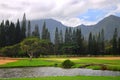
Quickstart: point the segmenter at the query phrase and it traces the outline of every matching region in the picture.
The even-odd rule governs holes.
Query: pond
[[[49,76],[69,76],[82,75],[97,76],[120,76],[120,72],[118,71],[108,71],[104,70],[106,71],[98,70],[84,69],[78,68],[70,69],[66,69],[55,67],[31,67],[27,68],[27,67],[25,68],[6,68],[0,69],[0,78],[10,78],[17,77],[15,78],[24,77],[34,77]]]

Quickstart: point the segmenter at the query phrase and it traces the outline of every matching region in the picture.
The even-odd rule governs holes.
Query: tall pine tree
[[[112,50],[115,55],[117,52],[117,34],[118,36],[117,28],[115,28],[115,29],[112,41]]]
[[[46,40],[51,41],[50,38],[50,33],[46,27],[45,32],[45,36],[46,34],[45,38]]]
[[[104,38],[104,29],[102,29],[101,34],[101,53],[104,53],[105,51],[105,44],[104,41],[105,43]]]
[[[15,33],[15,42],[18,43],[22,40],[21,37],[21,31],[19,19],[18,19],[16,24]]]
[[[76,32],[76,39],[77,45],[76,43],[77,47],[77,53],[78,55],[82,55],[84,52],[83,37],[81,31],[81,29],[77,29]]]
[[[46,39],[46,23],[44,21],[42,31],[42,39]]]
[[[92,54],[93,50],[92,47],[93,49],[93,37],[91,32],[90,32],[88,40],[88,53]]]
[[[60,44],[63,44],[63,33],[61,29],[60,32]]]
[[[72,43],[72,28],[70,26],[68,33],[68,39],[69,41],[68,42],[69,44]]]
[[[9,35],[10,33],[9,38],[10,36],[9,43],[10,41],[9,45],[12,45],[16,43],[15,40],[15,25],[12,21],[9,28]]]
[[[5,32],[4,21],[2,21],[0,27],[0,48],[5,46],[6,44],[5,36]]]
[[[10,38],[11,40],[10,34],[11,34],[9,30],[10,29],[9,26],[10,28],[9,21],[10,20],[6,20],[5,25],[4,29],[5,27],[5,38],[6,46],[10,45]]]
[[[120,55],[120,38],[119,36],[118,43],[118,55]]]
[[[66,28],[65,33],[65,41],[64,39],[66,45],[67,43],[68,45],[69,39],[69,35],[68,28]]]
[[[35,28],[33,32],[33,36],[39,38],[40,38],[39,28],[38,25],[35,25]]]
[[[28,28],[27,37],[30,37],[31,35],[31,24],[29,20],[28,23]]]
[[[26,38],[26,16],[24,12],[22,23],[21,30],[21,37],[22,39]]]
[[[56,26],[55,35],[55,39],[54,37],[55,41],[54,39],[55,45],[55,54],[59,54],[59,47],[60,41],[58,29]]]

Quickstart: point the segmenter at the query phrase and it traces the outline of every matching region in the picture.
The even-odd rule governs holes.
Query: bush
[[[69,60],[65,60],[62,64],[62,67],[65,68],[70,68],[75,64],[73,62]]]
[[[23,57],[24,56],[25,58],[26,55],[24,51],[22,51],[19,44],[16,44],[12,46],[7,46],[2,48],[1,50],[0,48],[0,55],[8,57]]]

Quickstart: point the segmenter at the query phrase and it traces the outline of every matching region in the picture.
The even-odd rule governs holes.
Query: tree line
[[[116,27],[114,31],[113,38],[110,40],[106,41],[104,35],[104,29],[103,29],[97,34],[93,34],[91,31],[89,34],[88,40],[85,39],[82,33],[80,28],[75,28],[67,27],[65,31],[65,33],[61,30],[59,30],[56,26],[55,33],[54,42],[51,42],[51,35],[48,29],[47,29],[45,21],[44,21],[41,34],[40,35],[39,26],[36,24],[33,31],[31,29],[31,22],[26,20],[26,17],[24,13],[23,20],[20,22],[18,18],[17,23],[10,22],[9,20],[3,21],[1,22],[0,27],[0,48],[2,49],[7,46],[12,46],[18,44],[23,41],[27,38],[31,38],[35,37],[41,39],[39,40],[44,40],[50,42],[50,45],[48,45],[49,50],[45,55],[79,55],[120,55],[120,38],[118,36],[118,32]],[[38,51],[38,52],[40,56],[41,51]],[[46,49],[43,51],[42,52],[44,53]],[[14,55],[17,55],[17,52],[15,51],[16,54]],[[40,50],[42,50],[41,48]]]

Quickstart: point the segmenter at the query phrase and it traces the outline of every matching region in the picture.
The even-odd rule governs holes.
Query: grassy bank
[[[118,77],[104,76],[59,76],[55,77],[46,77],[32,78],[16,78],[4,79],[0,79],[1,80],[120,80],[120,77],[116,76]]]
[[[120,71],[120,60],[112,60],[98,59],[94,57],[93,59],[93,57],[91,58],[86,57],[88,58],[85,57],[81,58],[82,57],[79,57],[75,58],[40,58],[34,59],[31,61],[28,60],[30,59],[25,59],[19,60],[15,62],[8,63],[3,65],[0,65],[0,68],[4,68],[7,67],[5,68],[11,67],[9,68],[14,67],[39,67],[50,66],[61,67],[61,64],[64,60],[69,59],[75,63],[76,64],[72,67],[75,68],[79,68],[86,65],[90,64],[90,65],[83,68],[98,69],[102,69],[102,66],[100,65],[105,65],[105,69],[109,70]]]

